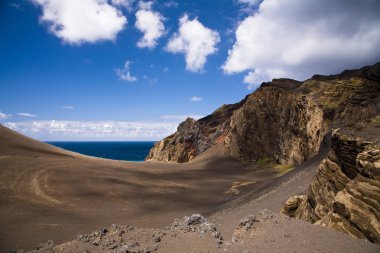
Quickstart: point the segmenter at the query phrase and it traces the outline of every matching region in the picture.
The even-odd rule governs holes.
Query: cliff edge
[[[241,162],[253,162],[263,159],[269,159],[281,164],[298,165],[315,155],[318,151],[324,136],[330,132],[332,127],[352,126],[372,118],[378,114],[376,107],[380,93],[380,63],[355,70],[347,70],[338,75],[326,76],[316,75],[303,82],[287,79],[275,79],[271,82],[263,83],[258,89],[238,103],[222,106],[210,115],[197,121],[189,118],[178,126],[177,132],[157,143],[151,150],[146,160],[153,160],[182,163],[191,161],[214,145],[223,143],[227,155]]]
[[[354,131],[350,129],[335,129],[331,138],[331,149],[327,157],[322,161],[306,195],[300,195],[294,196],[287,200],[282,211],[286,215],[347,233],[358,238],[365,238],[372,242],[380,243],[380,130],[379,117],[372,120],[371,125],[372,129],[361,129],[361,131]]]

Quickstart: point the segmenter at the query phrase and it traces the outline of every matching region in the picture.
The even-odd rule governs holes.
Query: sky
[[[179,123],[188,117],[197,119],[207,115],[222,105],[237,102],[256,89],[262,82],[282,77],[304,80],[315,74],[334,74],[346,69],[356,68],[380,62],[380,0],[303,0],[198,0],[192,1],[158,0],[154,1],[118,0],[1,0],[0,8],[0,124],[37,139],[45,141],[100,140],[159,140],[174,132]]]

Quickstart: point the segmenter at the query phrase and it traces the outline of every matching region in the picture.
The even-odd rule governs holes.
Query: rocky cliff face
[[[150,152],[146,159],[147,160],[151,159],[166,162],[171,161],[181,163],[188,162],[205,151],[213,145],[223,141],[230,128],[230,121],[232,113],[243,104],[245,100],[244,100],[239,103],[230,105],[224,105],[218,109],[212,114],[197,121],[190,118],[187,119],[178,126],[177,132],[159,142],[157,142]]]
[[[163,161],[173,161],[181,163],[186,162],[192,159],[198,155],[206,150],[210,145],[205,138],[201,130],[200,125],[196,120],[189,118],[178,126],[176,133],[155,144],[154,148],[151,149],[147,159],[153,159]]]
[[[187,162],[193,159],[214,145],[222,142],[228,155],[242,162],[252,162],[265,157],[282,164],[299,164],[315,155],[318,151],[324,135],[330,131],[331,127],[351,126],[369,119],[377,115],[376,105],[380,99],[380,63],[357,70],[345,71],[338,75],[330,76],[316,76],[303,82],[287,79],[276,79],[271,82],[263,83],[261,87],[237,104],[223,106],[210,115],[197,121],[189,119],[179,125],[176,133],[157,143],[150,152],[147,158],[162,161]]]
[[[307,195],[295,196],[289,199],[285,204],[282,212],[290,216],[324,226],[345,232],[359,238],[366,238],[373,242],[380,243],[380,133],[379,126],[377,123],[377,129],[373,129],[373,134],[365,137],[360,137],[361,133],[345,129],[338,129],[333,131],[331,149],[327,158],[323,160],[319,167],[318,172],[311,184]]]
[[[299,164],[308,159],[317,153],[324,136],[328,130],[328,124],[324,117],[323,110],[312,100],[306,96],[289,89],[275,86],[277,79],[272,84],[264,86],[249,96],[243,106],[233,113],[230,125],[230,130],[225,142],[228,152],[230,156],[240,161],[248,162],[257,160],[263,157],[269,157],[282,164]],[[289,86],[296,83],[293,81],[288,81]]]
[[[292,196],[284,205],[282,212],[293,217],[345,232],[359,238],[365,238],[373,242],[380,243],[380,116],[380,63],[371,67],[367,67],[354,71],[345,71],[340,75],[324,77],[316,76],[304,83],[301,88],[305,92],[314,97],[314,101],[322,107],[326,116],[330,121],[334,130],[331,139],[331,149],[326,159],[320,164],[317,174],[311,184],[307,195]]]

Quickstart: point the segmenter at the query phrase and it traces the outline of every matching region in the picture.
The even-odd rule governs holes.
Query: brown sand
[[[248,165],[243,165],[224,157],[220,147],[215,148],[195,161],[187,164],[161,163],[155,162],[135,163],[93,158],[60,149],[28,138],[0,125],[0,250],[15,248],[32,249],[37,243],[52,240],[57,243],[70,240],[80,233],[88,233],[101,227],[107,227],[113,224],[128,224],[143,227],[159,227],[169,224],[174,218],[198,212],[206,215],[219,206],[251,190],[264,185],[278,174],[273,170],[256,170]],[[240,194],[226,193],[234,186],[234,182],[256,182],[252,184],[243,184],[239,189]]]

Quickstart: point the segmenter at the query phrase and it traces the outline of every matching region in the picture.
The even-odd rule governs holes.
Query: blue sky
[[[0,123],[32,137],[42,140],[158,140],[173,132],[180,121],[189,116],[197,118],[208,114],[223,104],[237,102],[263,82],[278,77],[289,77],[303,80],[315,73],[330,74],[346,69],[374,63],[379,60],[380,26],[378,15],[380,9],[377,1],[332,1],[236,0],[171,1],[95,0],[76,1],[70,0],[41,0],[19,1],[5,0],[0,3]]]

